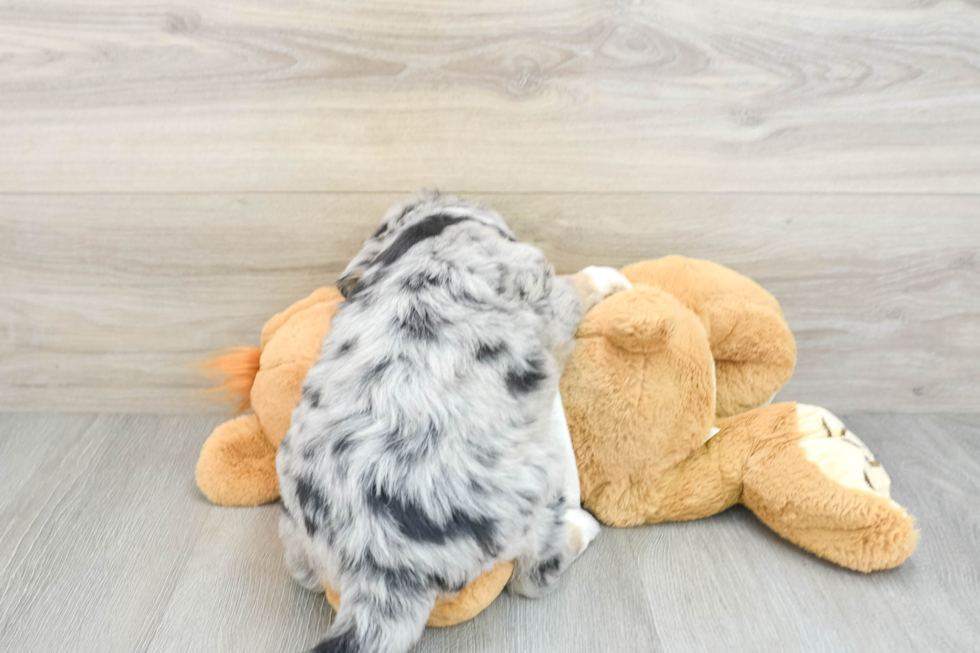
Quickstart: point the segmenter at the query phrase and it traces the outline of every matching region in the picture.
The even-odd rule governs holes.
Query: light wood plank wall
[[[970,2],[703,0],[676,2],[557,1],[365,2],[238,0],[195,4],[135,0],[0,2],[0,410],[199,412],[219,410],[202,399],[190,364],[218,347],[255,343],[264,319],[319,286],[331,283],[387,206],[422,186],[471,195],[500,209],[522,237],[540,245],[563,272],[590,264],[618,265],[671,253],[713,259],[754,277],[779,298],[799,341],[797,374],[780,397],[825,405],[835,410],[978,411],[980,401],[980,7]]]

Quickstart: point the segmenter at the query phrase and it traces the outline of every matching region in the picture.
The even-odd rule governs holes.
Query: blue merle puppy
[[[302,586],[320,591],[325,580],[342,595],[342,604],[327,637],[313,651],[404,653],[419,638],[437,597],[454,593],[501,561],[516,560],[511,590],[533,598],[545,593],[599,531],[597,522],[579,506],[577,497],[567,502],[569,466],[560,441],[549,435],[549,418],[557,396],[560,371],[583,313],[604,297],[630,284],[609,268],[590,268],[569,277],[556,277],[539,249],[517,241],[499,213],[454,197],[429,194],[391,210],[337,283],[345,296],[317,362],[304,381],[302,398],[276,459],[284,508],[280,526],[288,568]]]

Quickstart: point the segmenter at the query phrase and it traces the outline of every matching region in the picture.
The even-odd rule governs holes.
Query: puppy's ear
[[[337,281],[337,287],[345,299],[348,300],[352,297],[364,271],[365,270],[359,268],[353,270],[346,274]]]
[[[518,256],[514,256],[507,266],[500,266],[501,275],[497,282],[498,286],[497,290],[498,294],[516,299],[524,303],[534,304],[550,294],[553,283],[554,272],[552,266],[537,249],[525,244],[518,244],[512,251],[522,253]]]

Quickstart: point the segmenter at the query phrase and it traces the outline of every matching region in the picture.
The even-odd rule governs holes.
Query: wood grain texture
[[[694,0],[689,2],[562,1],[382,2],[236,0],[191,6],[170,1],[108,0],[98,3],[39,0],[0,5],[0,191],[412,191],[425,185],[471,192],[504,191],[978,192],[980,171],[980,6],[967,2]]]
[[[190,366],[217,348],[256,344],[265,319],[319,286],[332,284],[386,208],[402,194],[0,195],[0,342],[0,409],[170,412],[221,411],[197,396],[202,387]],[[673,253],[716,260],[758,280],[780,300],[798,340],[800,355],[795,377],[779,397],[824,405],[834,410],[977,411],[980,405],[980,196],[697,194],[557,194],[481,194],[476,196],[500,209],[520,236],[542,247],[562,273],[596,263],[616,266]]]
[[[20,423],[16,433],[8,433],[6,437],[33,442],[43,433],[55,442],[23,488],[3,506],[0,522],[15,524],[4,530],[0,546],[3,591],[0,595],[0,650],[46,651],[59,649],[134,651],[145,647],[172,592],[189,549],[196,540],[208,507],[205,501],[194,493],[192,467],[200,435],[201,418],[143,419],[129,417],[75,418],[87,427],[60,434],[51,433],[50,417]],[[3,475],[16,472],[24,464],[21,455],[2,459]]]
[[[849,572],[814,558],[776,536],[742,508],[704,520],[620,530],[605,529],[551,595],[537,602],[503,594],[479,617],[458,627],[427,630],[414,653],[441,652],[631,653],[766,650],[868,653],[923,650],[971,651],[980,637],[974,606],[980,591],[980,514],[980,419],[975,415],[852,414],[844,421],[872,447],[893,477],[893,495],[917,517],[922,536],[918,551],[899,569],[870,575]],[[139,653],[242,653],[303,650],[321,639],[334,615],[325,600],[295,587],[284,568],[276,530],[279,508],[231,509],[210,506],[193,485],[193,468],[199,446],[218,419],[209,417],[31,415],[0,415],[0,479],[18,478],[0,497],[0,650],[36,653],[58,650]]]
[[[522,236],[541,245],[564,272],[595,263],[619,265],[669,253],[711,258],[756,278],[780,298],[801,345],[799,370],[782,395],[843,410],[978,411],[980,404],[980,5],[968,2],[695,0],[687,2],[580,0],[436,2],[227,0],[198,6],[143,0],[37,0],[30,3],[0,2],[0,410],[210,411],[188,366],[214,348],[253,343],[265,318],[335,277],[389,203],[424,186],[479,196],[502,209]]]

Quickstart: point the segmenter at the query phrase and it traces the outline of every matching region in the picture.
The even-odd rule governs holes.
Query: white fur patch
[[[564,493],[566,500],[566,505],[572,508],[578,508],[581,503],[580,481],[577,469],[577,463],[571,440],[570,434],[560,393],[556,393],[549,421],[549,435],[559,443],[563,456],[562,463],[564,467]]]
[[[581,554],[600,532],[601,528],[597,520],[585,510],[578,508],[568,510],[565,514],[565,519],[566,523],[569,527],[569,535],[570,545],[576,550],[577,554]]]
[[[631,282],[615,269],[610,267],[590,266],[583,269],[583,272],[590,276],[597,289],[602,296],[608,296],[617,292],[628,290],[632,288]]]

